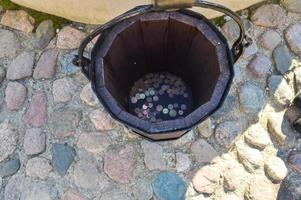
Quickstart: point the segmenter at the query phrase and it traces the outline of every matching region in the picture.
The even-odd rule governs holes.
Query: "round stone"
[[[129,145],[124,148],[117,150],[109,152],[105,155],[104,162],[104,170],[109,177],[115,181],[119,182],[120,183],[129,183],[133,178],[134,172],[135,158],[134,147]]]
[[[261,149],[263,149],[267,146],[272,145],[272,142],[268,133],[260,124],[257,124],[250,126],[246,132],[245,133],[245,138],[246,142],[257,147]]]
[[[4,178],[8,176],[10,176],[16,173],[19,169],[21,164],[20,165],[20,160],[15,158],[16,159],[11,159],[7,161],[0,164],[0,177]],[[1,183],[0,185],[1,187]]]
[[[97,130],[104,131],[108,131],[113,129],[113,123],[111,117],[104,111],[99,109],[92,111],[89,115],[89,117],[92,122]]]
[[[199,139],[191,145],[191,149],[194,154],[196,158],[196,161],[201,164],[205,164],[210,162],[211,161],[215,158],[218,157],[218,153],[207,141],[203,139]]]
[[[262,78],[268,75],[268,74],[272,68],[272,63],[269,58],[261,54],[257,54],[251,61],[247,67],[251,74],[258,78]]]
[[[36,79],[52,79],[54,76],[56,72],[57,66],[57,59],[59,52],[55,49],[52,49],[45,51],[41,56],[36,66],[34,71],[33,76]]]
[[[72,175],[75,183],[78,187],[88,190],[99,190],[103,189],[105,185],[105,181],[103,176],[99,171],[95,165],[93,163],[81,160],[75,164]]]
[[[6,74],[6,78],[10,80],[17,80],[29,77],[32,75],[33,68],[35,56],[35,53],[33,52],[27,52],[25,51],[19,55],[13,60],[9,66]]]
[[[90,133],[82,133],[79,137],[77,144],[78,148],[82,148],[89,152],[94,153],[100,153],[106,150],[107,148],[111,143],[107,134],[100,132],[94,132]]]
[[[34,18],[29,15],[26,11],[22,10],[7,10],[4,15],[3,15],[1,20],[1,24],[26,33],[31,33],[34,28],[34,22],[35,22]]]
[[[219,183],[220,177],[220,173],[218,169],[214,167],[210,166],[205,166],[198,170],[196,174],[194,176],[192,180],[193,186],[196,191],[200,193],[211,194],[217,189]]]
[[[267,31],[261,35],[260,40],[261,45],[265,48],[269,50],[273,50],[280,44],[282,40],[279,34],[279,33],[274,30],[269,30]]]
[[[273,52],[273,56],[276,66],[277,70],[282,74],[285,74],[287,71],[292,70],[293,66],[292,64],[293,60],[293,58],[290,52],[286,46],[284,45],[279,45]]]
[[[75,83],[71,78],[67,77],[65,78],[59,79],[54,81],[53,84],[53,94],[54,102],[57,103],[64,103],[70,101],[77,89],[77,87]]]
[[[58,34],[57,43],[57,47],[61,49],[74,49],[78,48],[83,40],[86,36],[86,33],[85,33],[70,26],[66,26],[62,28],[62,29]]]
[[[17,82],[9,82],[5,91],[5,93],[7,108],[12,111],[15,110],[19,110],[22,105],[26,99],[27,91],[26,87],[21,84]]]
[[[27,130],[24,137],[23,147],[27,155],[35,155],[41,153],[45,150],[46,146],[46,135],[38,128],[33,128]]]
[[[241,106],[246,113],[251,114],[257,114],[262,110],[266,103],[266,97],[263,88],[257,86],[252,83],[244,83],[240,88],[239,97]]]
[[[274,4],[267,4],[260,7],[256,10],[254,14],[251,18],[254,24],[258,26],[268,27],[271,28],[278,27],[283,21],[286,17],[286,11],[278,5]]]
[[[38,128],[43,126],[46,122],[48,117],[47,106],[47,94],[43,92],[39,92],[35,94],[32,97],[30,105],[25,115],[25,122],[28,124]]]
[[[164,170],[167,168],[167,164],[166,161],[163,156],[163,147],[156,143],[144,140],[141,142],[141,146],[144,154],[144,160],[146,167],[150,170]]]
[[[245,145],[240,145],[242,146],[237,146],[237,152],[239,161],[240,161],[249,172],[253,172],[257,169],[261,167],[263,164],[263,157],[260,151],[256,149],[248,147]]]
[[[156,196],[159,200],[183,200],[185,197],[186,191],[187,189],[186,184],[179,176],[174,173],[170,172],[161,172],[156,178],[153,182],[152,184],[154,192]]]
[[[41,157],[36,157],[29,160],[28,161],[26,165],[26,175],[31,177],[36,178],[42,179],[44,180],[48,178],[49,174],[52,170],[52,167],[49,160],[46,159]]]
[[[0,32],[0,47],[1,45],[0,54],[0,58],[4,58],[6,57],[11,58],[17,55],[17,54],[21,49],[21,45],[17,36],[11,31],[3,29],[1,29]]]
[[[4,160],[14,152],[16,148],[17,142],[17,130],[15,126],[5,121],[0,124],[0,162],[2,162]]]
[[[52,152],[52,163],[54,167],[55,170],[62,176],[66,174],[67,172],[67,171],[74,160],[76,153],[74,148],[66,144],[62,144],[57,143],[53,144],[51,154]]]
[[[53,39],[55,30],[54,29],[52,20],[46,20],[42,22],[41,22],[36,29],[35,33],[32,35],[31,35],[29,39],[24,41],[23,44],[24,47],[25,45],[28,49],[33,50],[41,50],[45,49],[52,39]],[[47,70],[46,67],[45,70]]]
[[[285,38],[290,48],[296,55],[301,56],[301,23],[297,23],[289,27],[285,32]]]
[[[219,145],[223,147],[224,148],[229,148],[237,136],[242,133],[243,129],[243,126],[239,120],[235,120],[237,121],[225,121],[218,125],[215,131],[215,137]]]
[[[80,109],[76,109],[71,107],[61,107],[63,108],[56,109],[50,114],[49,125],[49,127],[53,135],[57,138],[65,138],[74,135],[82,118],[82,112]]]
[[[276,157],[272,157],[268,159],[268,160],[265,164],[265,168],[267,173],[270,178],[277,182],[279,182],[283,180],[287,175],[288,171],[286,166],[285,164],[280,158]]]

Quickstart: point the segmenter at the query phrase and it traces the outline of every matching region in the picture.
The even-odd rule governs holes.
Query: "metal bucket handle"
[[[89,34],[82,42],[79,48],[78,52],[78,56],[74,57],[73,64],[82,68],[82,72],[88,77],[89,72],[90,60],[83,55],[86,47],[89,42],[90,42],[97,36],[107,29],[128,18],[147,13],[152,11],[169,10],[174,10],[186,8],[199,7],[212,9],[223,13],[229,16],[239,25],[240,31],[240,35],[238,39],[234,43],[231,49],[235,63],[238,60],[242,53],[244,48],[249,46],[253,41],[246,35],[245,31],[245,27],[243,22],[239,15],[234,12],[228,8],[218,4],[205,1],[201,0],[153,0],[153,4],[139,6],[132,9],[101,26]]]

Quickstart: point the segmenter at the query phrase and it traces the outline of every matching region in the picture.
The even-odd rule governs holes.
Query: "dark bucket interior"
[[[110,48],[105,58],[107,68],[105,68],[105,80],[110,91],[122,106],[124,110],[129,111],[130,97],[130,93],[135,82],[144,76],[150,73],[163,72],[168,72],[181,78],[191,88],[192,94],[192,111],[210,100],[214,89],[219,77],[220,72],[218,60],[216,58],[216,50],[212,43],[194,26],[184,21],[179,21],[177,17],[183,17],[183,15],[171,17],[167,14],[161,13],[155,13],[151,15],[147,15],[136,21],[117,35]],[[193,18],[187,18],[188,22],[193,23]]]
[[[179,12],[155,12],[128,19],[118,24],[109,30],[100,37],[94,49],[95,81],[95,90],[99,97],[113,117],[135,129],[142,134],[156,134],[156,136],[146,135],[148,137],[161,139],[178,137],[214,112],[220,105],[228,90],[233,76],[232,61],[227,43],[223,36],[207,21],[201,17],[196,17],[189,11],[184,11],[191,14]],[[169,90],[159,91],[167,84],[172,84],[168,87],[173,95],[171,98]],[[159,112],[155,114],[159,120],[153,120],[153,112]],[[181,131],[168,136],[164,133]],[[141,117],[141,113],[146,112],[145,107],[148,113]],[[180,86],[176,85],[176,81],[181,82]],[[165,74],[161,81],[160,75]],[[164,107],[156,110],[159,105]],[[168,115],[164,109],[168,108]],[[176,87],[172,88],[173,83]],[[154,99],[158,96],[159,100]]]

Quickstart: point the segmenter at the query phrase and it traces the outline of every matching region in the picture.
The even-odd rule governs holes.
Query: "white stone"
[[[288,174],[288,170],[285,164],[280,158],[276,157],[270,157],[265,164],[265,168],[267,173],[270,178],[277,182],[279,182],[283,180],[287,175]]]

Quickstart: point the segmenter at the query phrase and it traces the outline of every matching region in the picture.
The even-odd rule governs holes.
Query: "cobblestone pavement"
[[[134,134],[110,118],[91,90],[89,82],[71,62],[80,42],[93,27],[74,24],[55,31],[50,20],[42,22],[33,34],[33,19],[24,11],[3,11],[1,8],[0,47],[0,199],[7,200],[85,200],[128,200],[183,200],[276,200],[301,200],[301,145],[300,134],[291,129],[291,123],[301,116],[300,111],[289,104],[301,87],[301,6],[298,0],[287,0],[282,6],[271,4],[262,5],[252,13],[242,12],[249,33],[255,40],[254,44],[246,50],[235,67],[236,76],[232,87],[223,107],[209,119],[178,140],[162,142],[150,142]],[[221,29],[232,42],[237,35],[238,27],[229,19]]]

